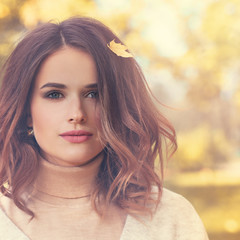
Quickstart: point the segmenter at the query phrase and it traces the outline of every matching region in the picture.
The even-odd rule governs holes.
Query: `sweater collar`
[[[47,161],[48,160],[40,159],[39,169],[34,186],[34,190],[39,193],[57,198],[71,199],[82,198],[91,195],[91,192],[94,187],[97,174],[98,174],[99,168],[102,161],[102,154],[100,154],[95,160],[83,166],[77,167],[68,167],[56,165]]]

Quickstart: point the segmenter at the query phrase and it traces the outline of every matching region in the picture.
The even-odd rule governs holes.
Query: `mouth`
[[[65,140],[72,143],[81,143],[86,141],[91,138],[93,134],[87,131],[81,130],[75,130],[71,131],[65,132],[59,135]]]

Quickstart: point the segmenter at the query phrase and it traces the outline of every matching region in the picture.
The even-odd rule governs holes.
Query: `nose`
[[[73,101],[71,101],[69,108],[70,112],[69,110],[68,122],[74,124],[82,124],[86,122],[87,120],[87,116],[84,110],[80,99],[76,99]]]

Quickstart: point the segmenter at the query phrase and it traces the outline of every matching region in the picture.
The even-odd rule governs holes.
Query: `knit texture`
[[[110,206],[104,218],[100,218],[92,208],[88,197],[81,198],[81,196],[88,194],[88,182],[91,182],[99,163],[95,163],[87,169],[82,169],[57,167],[45,161],[41,165],[37,179],[34,185],[34,191],[29,198],[28,205],[35,213],[35,217],[31,222],[29,216],[17,208],[12,201],[12,200],[4,196],[0,196],[0,240],[51,240],[49,239],[68,240],[86,239],[91,240],[111,240],[115,239],[119,240],[207,240],[208,238],[202,222],[191,204],[183,197],[166,189],[163,190],[161,201],[153,217],[142,217],[140,221],[129,215],[127,217],[123,211],[114,205]],[[82,174],[85,178],[78,177]],[[77,191],[75,188],[82,189]],[[60,186],[64,183],[64,187]]]

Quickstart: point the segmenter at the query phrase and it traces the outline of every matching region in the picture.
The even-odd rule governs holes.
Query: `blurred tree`
[[[115,31],[129,47],[141,65],[148,67],[148,75],[154,80],[150,83],[153,88],[154,94],[165,103],[170,101],[176,95],[167,81],[163,83],[169,87],[169,91],[163,88],[162,82],[157,82],[160,78],[151,73],[155,71],[163,70],[177,81],[185,83],[187,101],[183,105],[189,110],[172,114],[172,118],[179,131],[180,137],[180,151],[188,160],[192,159],[193,168],[199,168],[205,164],[200,165],[200,158],[208,160],[210,166],[215,166],[219,160],[229,159],[231,155],[228,150],[228,144],[220,149],[217,141],[209,140],[221,135],[222,142],[228,142],[235,146],[239,146],[240,140],[240,131],[239,90],[237,86],[240,69],[240,62],[238,58],[240,50],[239,44],[240,36],[239,32],[240,26],[240,6],[237,0],[227,0],[209,1],[203,13],[199,18],[199,24],[192,28],[194,13],[188,14],[180,9],[180,3],[176,0],[152,1],[140,0],[129,0],[127,7],[106,11],[100,6],[102,1],[86,0],[61,0],[57,1],[39,0],[0,0],[0,65],[11,50],[13,45],[25,30],[31,28],[42,21],[61,20],[74,15],[92,16],[102,21]],[[157,42],[159,38],[165,37],[163,31],[156,32],[156,39],[148,39],[144,37],[149,25],[145,18],[140,17],[148,7],[152,12],[155,8],[161,9],[164,3],[171,6],[178,21],[178,29],[181,34],[186,46],[186,53],[177,57],[163,55],[158,49]],[[202,149],[200,154],[199,149],[193,148],[186,150],[193,142],[194,136],[191,132],[196,134],[196,139],[204,139],[210,146],[211,151],[203,145],[197,145]],[[229,81],[233,83],[232,91],[226,91],[226,87]],[[153,24],[159,25],[158,19],[153,17]],[[194,150],[194,154],[186,153]],[[227,154],[222,154],[225,148]],[[209,132],[205,136],[204,132]],[[160,23],[163,25],[168,23]]]
[[[12,48],[12,44],[16,41],[20,33],[20,32],[24,30],[24,25],[21,23],[19,15],[19,6],[23,4],[26,0],[1,0],[0,5],[0,37],[1,35],[0,42],[0,59],[4,59],[9,53]],[[0,67],[1,65],[1,60],[0,62]]]
[[[197,27],[193,29],[191,24],[192,16],[179,13],[179,17],[188,50],[183,56],[176,59],[163,59],[159,56],[155,56],[155,64],[151,65],[158,68],[166,68],[172,73],[176,80],[186,82],[188,86],[187,91],[188,107],[194,111],[196,121],[194,125],[190,122],[189,115],[185,115],[184,119],[179,120],[177,112],[176,115],[176,122],[180,121],[185,123],[188,128],[180,129],[179,137],[180,147],[178,157],[182,162],[182,169],[186,163],[186,168],[191,169],[191,163],[193,169],[206,166],[216,167],[223,161],[227,161],[234,157],[234,154],[240,143],[240,125],[240,112],[237,108],[239,101],[239,74],[230,74],[234,71],[239,72],[240,66],[239,56],[240,52],[240,36],[239,32],[240,26],[240,6],[238,0],[218,0],[208,4],[201,19],[201,24]],[[205,136],[203,126],[208,126],[207,129],[208,134]],[[229,145],[235,146],[235,151],[232,147],[230,152]],[[171,1],[171,5],[176,5],[176,1]],[[220,135],[222,144],[215,139],[220,139]],[[197,149],[192,145],[197,143]],[[188,164],[187,159],[193,162]],[[205,139],[202,146],[202,139]],[[204,161],[201,165],[202,160]]]
[[[19,10],[20,17],[25,26],[32,27],[43,21],[55,20],[60,21],[66,18],[70,17],[74,15],[84,15],[86,16],[91,14],[92,16],[96,12],[96,8],[95,1],[91,0],[60,0],[56,1],[42,0],[26,0],[22,5]]]

